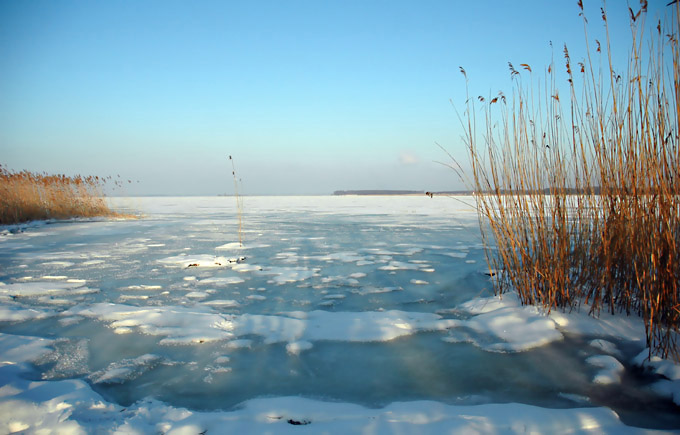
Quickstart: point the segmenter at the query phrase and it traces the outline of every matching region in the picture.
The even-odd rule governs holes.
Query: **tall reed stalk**
[[[577,309],[584,304],[594,316],[603,311],[640,315],[644,321],[650,352],[680,361],[679,337],[680,315],[680,140],[678,130],[680,115],[680,56],[678,45],[680,2],[668,7],[671,18],[667,23],[659,22],[652,38],[645,37],[647,1],[642,1],[637,12],[630,9],[630,23],[633,37],[626,71],[614,70],[606,10],[603,6],[601,17],[607,31],[606,41],[591,43],[581,1],[577,1],[583,18],[587,49],[585,59],[574,64],[565,45],[563,49],[567,86],[557,86],[554,62],[549,65],[543,85],[536,86],[531,67],[521,63],[519,70],[508,64],[514,87],[510,97],[501,93],[491,98],[468,98],[463,119],[472,173],[467,183],[474,189],[480,218],[488,224],[484,236],[487,242],[493,239],[498,249],[486,249],[490,267],[500,272],[495,282],[497,294],[514,288],[522,303],[543,306],[548,312],[553,309]],[[478,132],[475,106],[481,104],[484,119]],[[570,92],[568,96],[560,95],[560,89]]]
[[[14,224],[33,220],[60,219],[75,217],[119,216],[109,208],[102,193],[102,188],[106,181],[104,178],[92,176],[74,176],[38,174],[27,171],[15,172],[0,166],[0,224]]]
[[[230,154],[229,159],[231,161],[232,169],[232,173],[234,181],[234,195],[236,199],[237,206],[238,228],[239,246],[243,247],[242,215],[243,205],[241,197],[239,196],[238,189],[239,181],[236,174],[234,160]]]

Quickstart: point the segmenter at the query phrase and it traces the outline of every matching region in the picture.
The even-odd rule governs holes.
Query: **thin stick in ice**
[[[237,204],[238,218],[238,231],[239,243],[240,247],[243,247],[242,228],[242,203],[240,198],[238,194],[238,180],[235,173],[235,168],[234,161],[231,155],[229,155],[229,159],[232,165],[232,173],[234,181],[234,193],[236,200]]]

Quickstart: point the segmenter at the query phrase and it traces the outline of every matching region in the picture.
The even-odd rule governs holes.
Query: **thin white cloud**
[[[402,151],[399,157],[399,160],[402,165],[412,165],[416,164],[420,162],[420,159],[416,155],[412,153],[407,151]]]

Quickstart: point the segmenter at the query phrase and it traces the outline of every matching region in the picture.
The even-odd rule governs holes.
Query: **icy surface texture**
[[[118,206],[142,209],[146,218],[130,221],[73,221],[30,226],[23,232],[0,231],[0,375],[5,385],[0,387],[0,432],[51,428],[87,432],[98,425],[136,432],[168,432],[173,429],[198,433],[223,426],[247,432],[283,432],[304,426],[338,433],[364,430],[376,433],[470,431],[492,432],[500,426],[514,432],[625,432],[635,426],[680,429],[678,367],[664,360],[644,361],[644,328],[640,319],[603,314],[596,320],[581,312],[545,314],[538,308],[521,306],[513,294],[495,297],[488,276],[478,220],[470,198],[424,197],[245,197],[241,245],[234,198],[117,198]]]

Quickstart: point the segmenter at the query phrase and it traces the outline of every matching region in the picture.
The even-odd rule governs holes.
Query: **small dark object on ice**
[[[430,196],[428,197],[433,198],[434,193],[432,192],[426,192],[425,195]]]
[[[288,419],[287,422],[292,425],[307,425],[311,423],[311,421],[307,420],[301,420],[299,421],[291,419]]]
[[[235,263],[239,264],[246,260],[246,257],[239,257],[235,259],[229,259],[229,263]]]
[[[199,264],[197,263],[194,263],[190,264],[187,266],[188,268],[193,267],[199,267]]]
[[[485,275],[492,277],[496,275],[496,272],[495,271],[491,271],[489,272],[485,272]]]

